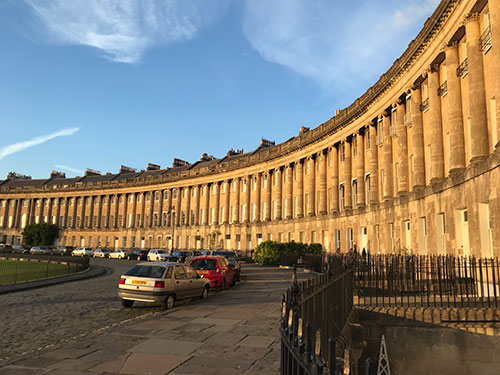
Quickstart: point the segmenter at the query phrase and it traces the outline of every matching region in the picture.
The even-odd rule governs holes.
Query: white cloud
[[[54,165],[54,167],[60,170],[61,170],[74,173],[77,174],[82,174],[86,173],[82,170],[68,166],[64,165]]]
[[[440,0],[424,0],[421,4],[409,6],[404,9],[399,9],[394,12],[393,19],[393,25],[395,29],[400,30],[405,30],[423,18],[430,15],[436,8]]]
[[[377,80],[380,76],[404,50],[419,28],[418,22],[423,23],[426,16],[430,15],[439,0],[413,0],[402,2],[398,0],[370,1],[359,0],[343,1],[317,0],[313,2],[309,0],[275,0],[271,1],[247,0],[244,9],[244,32],[251,45],[267,61],[285,66],[294,72],[314,80],[328,91],[335,91],[346,96],[344,104],[348,104]]]
[[[105,0],[25,0],[30,6],[34,13],[58,43],[73,45],[82,45],[94,47],[104,52],[104,56],[116,62],[135,63],[139,61],[147,50],[156,45],[164,45],[174,42],[192,39],[200,30],[213,24],[227,9],[230,0]]]
[[[73,134],[79,130],[79,128],[66,128],[47,135],[36,137],[29,140],[5,146],[0,149],[0,160],[7,156],[12,154],[35,146],[44,143],[57,137],[64,136],[69,136]]]

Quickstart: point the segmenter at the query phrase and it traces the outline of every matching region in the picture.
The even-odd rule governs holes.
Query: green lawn
[[[2,260],[0,262],[0,285],[12,284],[51,278],[68,274],[70,272],[75,272],[77,265],[56,264],[44,262],[23,261],[13,260]]]

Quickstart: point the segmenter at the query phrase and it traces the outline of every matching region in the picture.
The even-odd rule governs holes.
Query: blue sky
[[[103,0],[0,0],[0,167],[0,179],[4,179],[10,170],[44,179],[54,170],[65,171],[68,177],[82,174],[86,168],[116,173],[122,164],[139,169],[145,168],[148,162],[170,166],[174,156],[194,163],[205,152],[221,158],[231,148],[250,151],[258,147],[261,137],[280,143],[297,134],[301,125],[313,128],[330,118],[336,109],[348,106],[378,79],[402,53],[436,7],[440,0]]]

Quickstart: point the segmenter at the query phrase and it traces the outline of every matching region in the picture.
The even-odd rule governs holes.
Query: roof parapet
[[[203,153],[201,156],[200,161],[211,161],[215,160],[215,157],[212,155],[208,155],[207,153]]]

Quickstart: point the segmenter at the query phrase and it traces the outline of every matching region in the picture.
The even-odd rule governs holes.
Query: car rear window
[[[227,259],[231,261],[235,261],[236,259],[236,257],[234,253],[218,252],[214,252],[213,255],[218,255],[223,256]]]
[[[198,270],[212,270],[216,269],[216,260],[212,259],[196,259],[191,262],[191,266]]]
[[[161,278],[165,270],[165,267],[161,266],[151,265],[136,265],[129,270],[123,275],[128,276],[133,276],[149,278]]]

